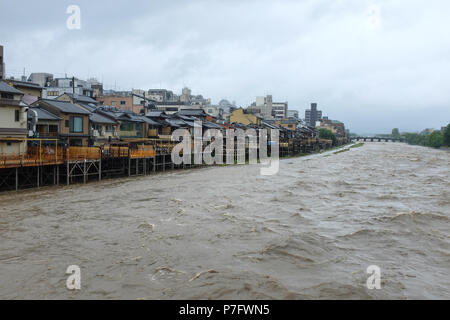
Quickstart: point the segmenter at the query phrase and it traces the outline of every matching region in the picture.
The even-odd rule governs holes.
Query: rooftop
[[[34,110],[37,114],[38,118],[38,120],[45,120],[58,121],[63,119],[49,112],[44,109],[37,107],[30,107],[28,111],[28,118],[30,118],[32,117],[32,113]]]
[[[58,109],[59,110],[64,113],[85,114],[90,114],[90,112],[86,110],[79,106],[73,104],[69,102],[56,100],[48,99],[42,99],[38,101],[38,103],[42,102],[51,106]]]
[[[89,115],[89,117],[90,121],[94,123],[109,124],[115,124],[117,123],[113,120],[98,113],[93,113]]]
[[[22,81],[10,79],[6,80],[10,83],[12,83],[17,86],[20,87],[28,88],[39,89],[43,89],[43,87],[42,87],[38,84],[26,81]]]
[[[24,95],[24,93],[7,84],[6,82],[2,81],[0,81],[0,92],[6,93],[17,94]]]
[[[92,103],[96,104],[99,102],[94,99],[90,97],[82,95],[75,94],[75,95],[72,93],[64,93],[64,94],[68,96],[76,102],[79,101],[79,102]]]

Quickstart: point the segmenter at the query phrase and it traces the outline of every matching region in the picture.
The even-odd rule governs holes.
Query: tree
[[[444,145],[450,147],[450,125],[449,123],[443,132],[443,138],[444,142],[443,140]]]
[[[426,135],[425,138],[425,145],[435,148],[439,148],[444,145],[444,137],[442,132],[440,131],[434,131],[431,133]]]
[[[338,143],[336,135],[331,131],[327,129],[323,128],[322,128],[320,129],[319,130],[319,138],[324,139],[332,140],[333,142],[333,146],[336,146]]]
[[[392,129],[391,137],[392,136],[394,138],[398,138],[400,137],[400,133],[398,128],[396,128]]]

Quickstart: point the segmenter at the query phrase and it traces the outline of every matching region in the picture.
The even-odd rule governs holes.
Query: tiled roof
[[[69,96],[69,97],[74,99],[76,103],[76,101],[78,101],[88,103],[93,103],[97,104],[99,102],[94,99],[90,97],[82,95],[78,95],[78,94],[73,95],[72,93],[63,93],[65,94]]]
[[[85,114],[89,114],[91,113],[87,111],[81,107],[73,104],[69,102],[47,99],[41,99],[40,101],[58,109],[62,112],[64,113]]]
[[[20,91],[9,85],[3,81],[0,81],[0,92],[15,94],[19,94],[23,95],[24,93]]]
[[[113,120],[98,113],[91,113],[89,117],[90,121],[95,122],[93,123],[110,124],[115,124],[117,123]]]
[[[32,116],[32,110],[36,111],[38,118],[38,120],[47,120],[58,121],[63,119],[41,108],[37,107],[30,107],[28,111],[28,118],[31,118]]]

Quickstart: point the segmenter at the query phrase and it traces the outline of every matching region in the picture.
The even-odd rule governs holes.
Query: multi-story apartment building
[[[146,95],[147,98],[160,102],[176,101],[176,97],[173,93],[172,91],[164,89],[149,89]]]
[[[282,119],[287,118],[288,108],[288,102],[272,102],[272,116],[276,119]]]
[[[317,126],[316,125],[316,122],[321,120],[322,118],[322,111],[318,110],[317,109],[317,103],[311,103],[311,108],[306,110],[305,111],[305,121],[306,125],[313,127]]]
[[[57,78],[52,81],[49,86],[45,88],[44,92],[43,97],[47,99],[54,99],[59,96],[65,93],[72,93],[84,96],[93,97],[94,95],[94,91],[91,86],[89,82],[72,77],[73,78]]]
[[[287,114],[287,118],[290,118],[299,119],[299,111],[295,110],[288,110]]]
[[[259,110],[260,114],[261,117],[265,119],[271,119],[272,117],[272,101],[273,103],[272,95],[267,95],[266,97],[260,96],[256,97],[255,105],[255,109]]]

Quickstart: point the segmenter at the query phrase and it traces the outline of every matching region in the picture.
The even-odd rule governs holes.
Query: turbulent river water
[[[260,176],[259,165],[230,166],[174,171],[137,178],[126,178],[66,187],[53,187],[0,195],[0,298],[15,299],[272,299],[450,299],[450,153],[442,151],[396,143],[367,143],[362,147],[336,154],[332,151],[303,157],[281,160],[279,174],[272,176]],[[66,270],[69,265],[78,265],[81,269],[81,290],[71,291],[66,288]],[[381,269],[381,289],[368,290],[366,268],[375,264]]]

